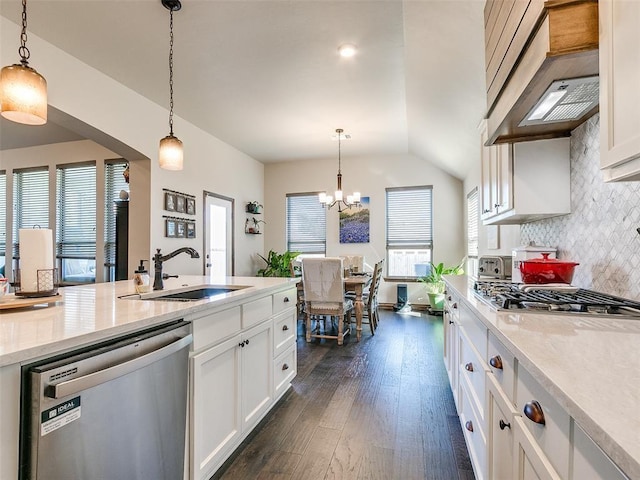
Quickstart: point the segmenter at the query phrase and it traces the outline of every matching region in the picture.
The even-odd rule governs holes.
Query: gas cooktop
[[[475,281],[474,288],[476,295],[484,302],[500,310],[514,309],[539,312],[549,312],[557,314],[588,314],[604,316],[612,315],[617,316],[640,317],[640,303],[630,300],[598,292],[563,284],[531,285],[505,282],[485,281]]]

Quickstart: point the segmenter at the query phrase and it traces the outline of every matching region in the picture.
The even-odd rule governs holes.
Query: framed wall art
[[[175,211],[176,209],[176,194],[172,192],[165,192],[164,203],[164,209],[168,211]]]
[[[187,222],[186,225],[186,238],[196,238],[196,227],[195,222]]]
[[[196,213],[196,203],[195,198],[191,197],[187,197],[186,200],[186,213],[190,215],[195,215]]]
[[[369,243],[370,239],[370,226],[369,197],[361,197],[361,207],[348,209],[341,212],[339,216],[339,227],[340,243]]]
[[[176,237],[176,221],[173,219],[166,219],[165,222],[165,237],[167,237],[171,238]]]
[[[185,196],[180,194],[176,194],[175,211],[179,213],[185,213],[186,211],[186,200]]]
[[[186,234],[186,222],[182,221],[177,221],[176,224],[176,237],[179,238],[185,238]]]

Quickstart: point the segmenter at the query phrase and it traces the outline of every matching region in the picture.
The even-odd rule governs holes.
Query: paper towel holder
[[[30,298],[41,297],[45,297],[57,295],[59,284],[58,271],[57,267],[52,269],[38,269],[36,274],[37,276],[37,291],[25,291],[21,289],[20,273],[20,269],[14,270],[14,281],[12,284],[16,296]]]

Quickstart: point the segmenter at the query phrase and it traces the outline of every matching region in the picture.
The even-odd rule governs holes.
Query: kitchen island
[[[192,323],[194,339],[190,363],[191,376],[190,443],[189,454],[185,464],[191,465],[189,478],[204,478],[213,472],[268,411],[289,386],[295,372],[295,331],[296,279],[245,277],[212,278],[197,276],[182,276],[165,280],[165,291],[179,290],[198,285],[217,285],[237,288],[231,292],[196,301],[157,301],[136,299],[133,282],[127,281],[61,288],[59,301],[55,304],[12,310],[1,310],[0,324],[0,479],[18,479],[18,440],[20,424],[20,380],[21,366],[182,318]],[[234,436],[220,431],[225,441],[224,448],[218,448],[217,455],[207,455],[206,463],[194,453],[201,442],[194,435],[194,414],[213,415],[193,393],[194,389],[209,397],[211,385],[193,378],[198,369],[216,357],[209,352],[228,342],[238,351],[233,354],[235,371],[228,372],[227,379],[248,387],[224,393],[234,400],[259,402],[258,406],[241,418],[241,408],[237,408],[238,415],[234,419]],[[242,361],[250,368],[249,362],[259,363],[260,381],[249,374],[239,378]],[[252,334],[252,353],[238,347],[237,338]],[[219,438],[210,437],[205,443],[208,447]],[[280,361],[287,366],[286,371],[277,369]]]
[[[445,315],[445,360],[462,424],[478,478],[502,478],[497,472],[513,471],[513,478],[529,478],[526,473],[535,470],[535,478],[623,478],[640,479],[640,321],[626,318],[601,317],[592,315],[559,315],[548,313],[520,313],[516,310],[498,311],[474,295],[473,281],[465,276],[447,277],[448,306]],[[602,454],[603,470],[591,469],[583,453]],[[547,415],[535,423],[523,408],[530,411],[534,399]],[[504,466],[504,449],[511,449],[509,461],[515,464]],[[536,459],[529,458],[528,446],[532,448]]]

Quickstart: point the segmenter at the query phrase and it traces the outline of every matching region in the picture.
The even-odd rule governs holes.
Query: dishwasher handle
[[[125,375],[141,368],[145,367],[170,355],[184,348],[192,343],[192,334],[189,334],[176,341],[142,356],[87,375],[53,385],[51,385],[45,389],[45,396],[56,399],[81,392],[82,391]]]

